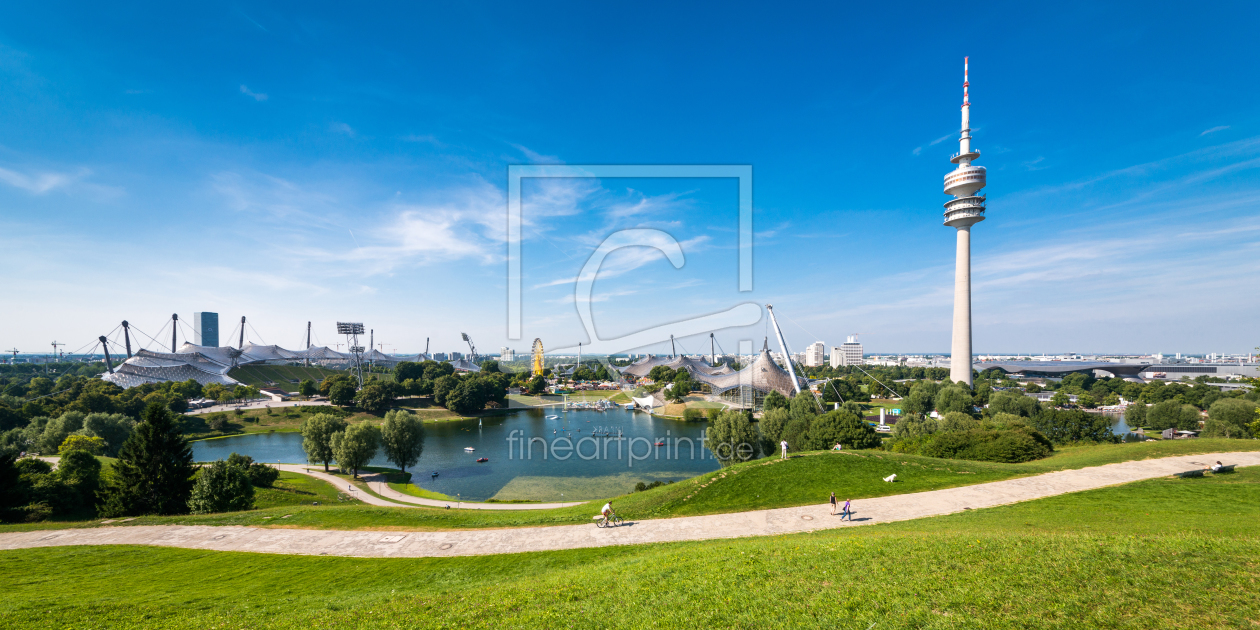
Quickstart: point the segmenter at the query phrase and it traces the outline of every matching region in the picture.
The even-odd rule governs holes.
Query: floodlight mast
[[[240,326],[240,334],[238,348],[243,350],[243,340],[246,323],[246,317],[241,315]]]
[[[172,314],[172,332],[171,353],[176,353],[176,335],[178,328],[178,314]]]
[[[358,336],[365,332],[365,326],[361,323],[337,322],[337,332],[346,336],[350,351],[354,359],[354,365],[358,375],[359,385],[362,389],[363,383],[361,356],[363,348],[358,345]]]
[[[470,337],[467,333],[461,333],[462,340],[466,341],[470,349],[470,355],[471,353],[470,362],[476,364],[477,354],[474,343]]]

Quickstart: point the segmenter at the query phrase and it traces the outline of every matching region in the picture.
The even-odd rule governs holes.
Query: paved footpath
[[[309,530],[200,526],[114,526],[85,529],[0,533],[0,550],[50,546],[123,544],[165,546],[208,550],[360,557],[437,557],[479,555],[784,534],[907,520],[989,507],[1148,479],[1202,467],[1218,460],[1241,466],[1260,465],[1260,452],[1193,455],[1120,463],[963,487],[854,501],[856,522],[843,522],[825,505],[641,521],[614,528],[597,529],[593,524],[489,530],[450,530],[434,532]]]
[[[323,472],[317,467],[289,464],[268,464],[284,471],[307,475],[325,481],[356,499],[372,505],[409,508],[420,506],[444,508],[449,506],[453,509],[502,510],[532,510],[560,508],[580,505],[586,502],[556,503],[532,503],[520,504],[465,502],[436,500],[417,497],[399,492],[389,487],[383,475],[376,474],[362,475],[361,478],[379,497],[364,492],[348,483],[343,479]]]

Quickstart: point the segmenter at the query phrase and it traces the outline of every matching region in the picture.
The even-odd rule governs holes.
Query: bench
[[[1201,469],[1197,469],[1174,474],[1174,476],[1182,478],[1190,478],[1203,477],[1205,471]]]
[[[1214,471],[1213,470],[1214,474],[1231,473],[1235,472],[1234,471],[1235,465],[1227,465],[1222,467],[1218,470]]]

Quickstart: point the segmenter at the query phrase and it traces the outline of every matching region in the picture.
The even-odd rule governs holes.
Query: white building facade
[[[821,366],[827,361],[826,352],[826,344],[822,341],[818,341],[808,346],[805,351],[803,364],[808,367],[816,367]]]

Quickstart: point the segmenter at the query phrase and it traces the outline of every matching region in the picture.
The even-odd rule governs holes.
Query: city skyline
[[[335,15],[225,10],[207,16],[172,7],[184,29],[152,30],[140,11],[89,9],[64,17],[42,7],[19,7],[0,31],[0,74],[10,83],[0,130],[0,261],[9,272],[3,344],[39,353],[54,339],[81,346],[126,320],[152,335],[173,313],[217,312],[224,323],[247,316],[262,342],[300,348],[308,320],[325,346],[336,320],[364,321],[398,352],[461,351],[459,332],[469,332],[482,347],[524,350],[535,336],[558,348],[585,342],[574,306],[573,281],[594,245],[611,230],[640,226],[666,230],[683,245],[687,265],[675,270],[661,255],[629,251],[606,262],[593,296],[596,324],[611,337],[747,302],[774,303],[792,351],[859,332],[868,353],[949,353],[954,243],[940,226],[940,166],[957,134],[957,62],[969,54],[985,165],[997,176],[988,200],[998,208],[971,249],[973,354],[1004,354],[1010,348],[1107,353],[1245,353],[1258,344],[1243,333],[1260,300],[1252,289],[1258,269],[1260,128],[1246,71],[1257,56],[1240,27],[1153,8],[1143,14],[1084,5],[1089,21],[1072,11],[1022,8],[981,41],[958,43],[938,26],[951,14],[943,8],[915,11],[899,35],[872,36],[853,26],[892,18],[877,8],[819,12],[812,25],[748,13],[691,39],[675,35],[714,16],[682,8],[673,23],[504,9],[487,19],[447,7],[399,15],[419,35],[370,46],[368,23]],[[504,222],[507,164],[750,164],[754,175],[754,290],[741,294],[734,279],[735,186],[727,181],[604,180],[526,183],[524,338],[507,340]],[[484,33],[462,39],[427,28],[432,12],[485,24]],[[726,351],[767,334],[761,323],[716,334]],[[700,336],[679,340],[693,354],[709,344]],[[656,34],[662,46],[647,53],[637,43]],[[750,51],[729,44],[731,36],[761,43]],[[600,42],[584,34],[592,23],[607,29]],[[1170,36],[1192,45],[1167,50]],[[541,37],[556,44],[521,50]],[[631,351],[668,353],[668,344]]]

